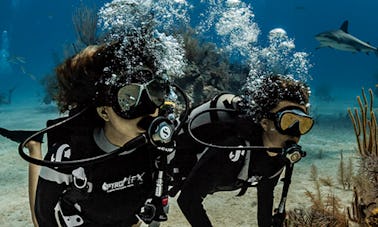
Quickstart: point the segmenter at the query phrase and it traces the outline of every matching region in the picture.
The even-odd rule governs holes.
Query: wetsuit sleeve
[[[257,186],[258,200],[258,226],[261,227],[271,227],[272,223],[272,212],[273,208],[274,190],[279,178],[279,176],[276,177],[272,179],[264,178],[260,180]]]
[[[185,183],[177,200],[178,204],[184,215],[190,224],[194,227],[208,227],[212,226],[210,221],[202,204],[203,200],[211,189],[212,187],[212,182],[210,181],[205,169],[204,171],[200,170],[196,173],[201,173],[189,177]]]
[[[205,181],[201,182],[197,185],[193,184],[188,185],[182,190],[180,195],[177,201],[182,211],[186,218],[193,227],[208,227],[212,226],[210,221],[207,215],[202,203],[207,194],[206,183]]]
[[[38,131],[19,130],[8,130],[4,128],[0,128],[0,135],[1,135],[15,142],[20,143],[24,142],[25,140],[37,132]],[[37,142],[43,143],[43,134],[40,134],[40,135],[34,137],[31,139]]]

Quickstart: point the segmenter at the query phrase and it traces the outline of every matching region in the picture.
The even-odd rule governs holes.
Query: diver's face
[[[130,119],[125,119],[120,116],[116,114],[112,107],[104,106],[106,107],[99,107],[98,110],[99,115],[104,119],[105,123],[104,129],[105,135],[109,141],[113,144],[117,146],[122,146],[129,141],[134,138],[145,132],[146,131],[138,126],[139,121],[146,116],[141,116],[136,118]],[[148,115],[155,117],[158,115],[158,109],[156,109],[155,113]],[[99,108],[101,109],[99,112]]]
[[[263,136],[262,134],[263,141],[263,145],[266,147],[278,147],[283,148],[285,145],[287,141],[292,141],[296,143],[298,143],[300,139],[300,135],[296,135],[284,134],[277,130],[274,120],[264,118],[260,121],[260,125],[261,125],[263,129]],[[280,110],[293,107],[294,108],[299,109],[306,113],[307,113],[307,109],[304,105],[300,105],[292,102],[286,101],[281,101],[275,108],[270,111],[274,113],[281,111]],[[268,154],[272,156],[277,155],[274,153],[268,152]]]

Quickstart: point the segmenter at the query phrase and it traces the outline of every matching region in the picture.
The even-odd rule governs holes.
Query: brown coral
[[[377,208],[378,190],[378,150],[377,127],[377,122],[373,107],[374,99],[374,95],[372,89],[368,89],[370,101],[369,103],[363,88],[362,90],[362,100],[359,95],[357,99],[360,109],[354,108],[354,113],[349,107],[348,112],[354,127],[360,158],[360,167],[358,179],[354,194],[354,200],[352,204],[352,208],[348,208],[348,216],[350,220],[364,226],[377,226],[378,206]]]

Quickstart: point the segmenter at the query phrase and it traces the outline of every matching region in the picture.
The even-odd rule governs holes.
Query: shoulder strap
[[[217,108],[217,103],[219,99],[222,94],[220,94],[216,96],[212,99],[211,98],[210,104],[210,108]],[[210,113],[210,118],[211,122],[218,121],[219,119],[219,117],[217,113],[218,112],[212,111]]]
[[[221,104],[222,102],[223,106],[218,106],[218,102],[221,97],[225,95],[234,95],[229,93],[224,92],[217,95],[212,99],[210,101],[210,108],[221,108],[230,109],[234,109],[234,107],[231,100],[230,102],[227,98],[223,97],[223,102],[221,98]],[[217,111],[211,111],[210,114],[210,119],[212,122],[217,121],[219,120],[219,116]],[[234,96],[236,97],[235,94]],[[232,99],[234,99],[233,97]]]

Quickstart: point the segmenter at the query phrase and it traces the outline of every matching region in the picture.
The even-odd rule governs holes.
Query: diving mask
[[[113,101],[113,108],[117,114],[124,118],[128,119],[146,115],[154,113],[158,107],[159,107],[164,103],[165,97],[168,91],[169,87],[168,83],[163,80],[153,79],[143,84],[135,83],[127,84],[124,86],[120,87],[114,92]]]
[[[293,108],[295,109],[285,109],[276,113],[270,113],[270,116],[267,116],[271,119],[274,120],[276,128],[280,133],[288,135],[298,136],[303,135],[309,132],[313,126],[314,122],[313,118],[298,108]]]

